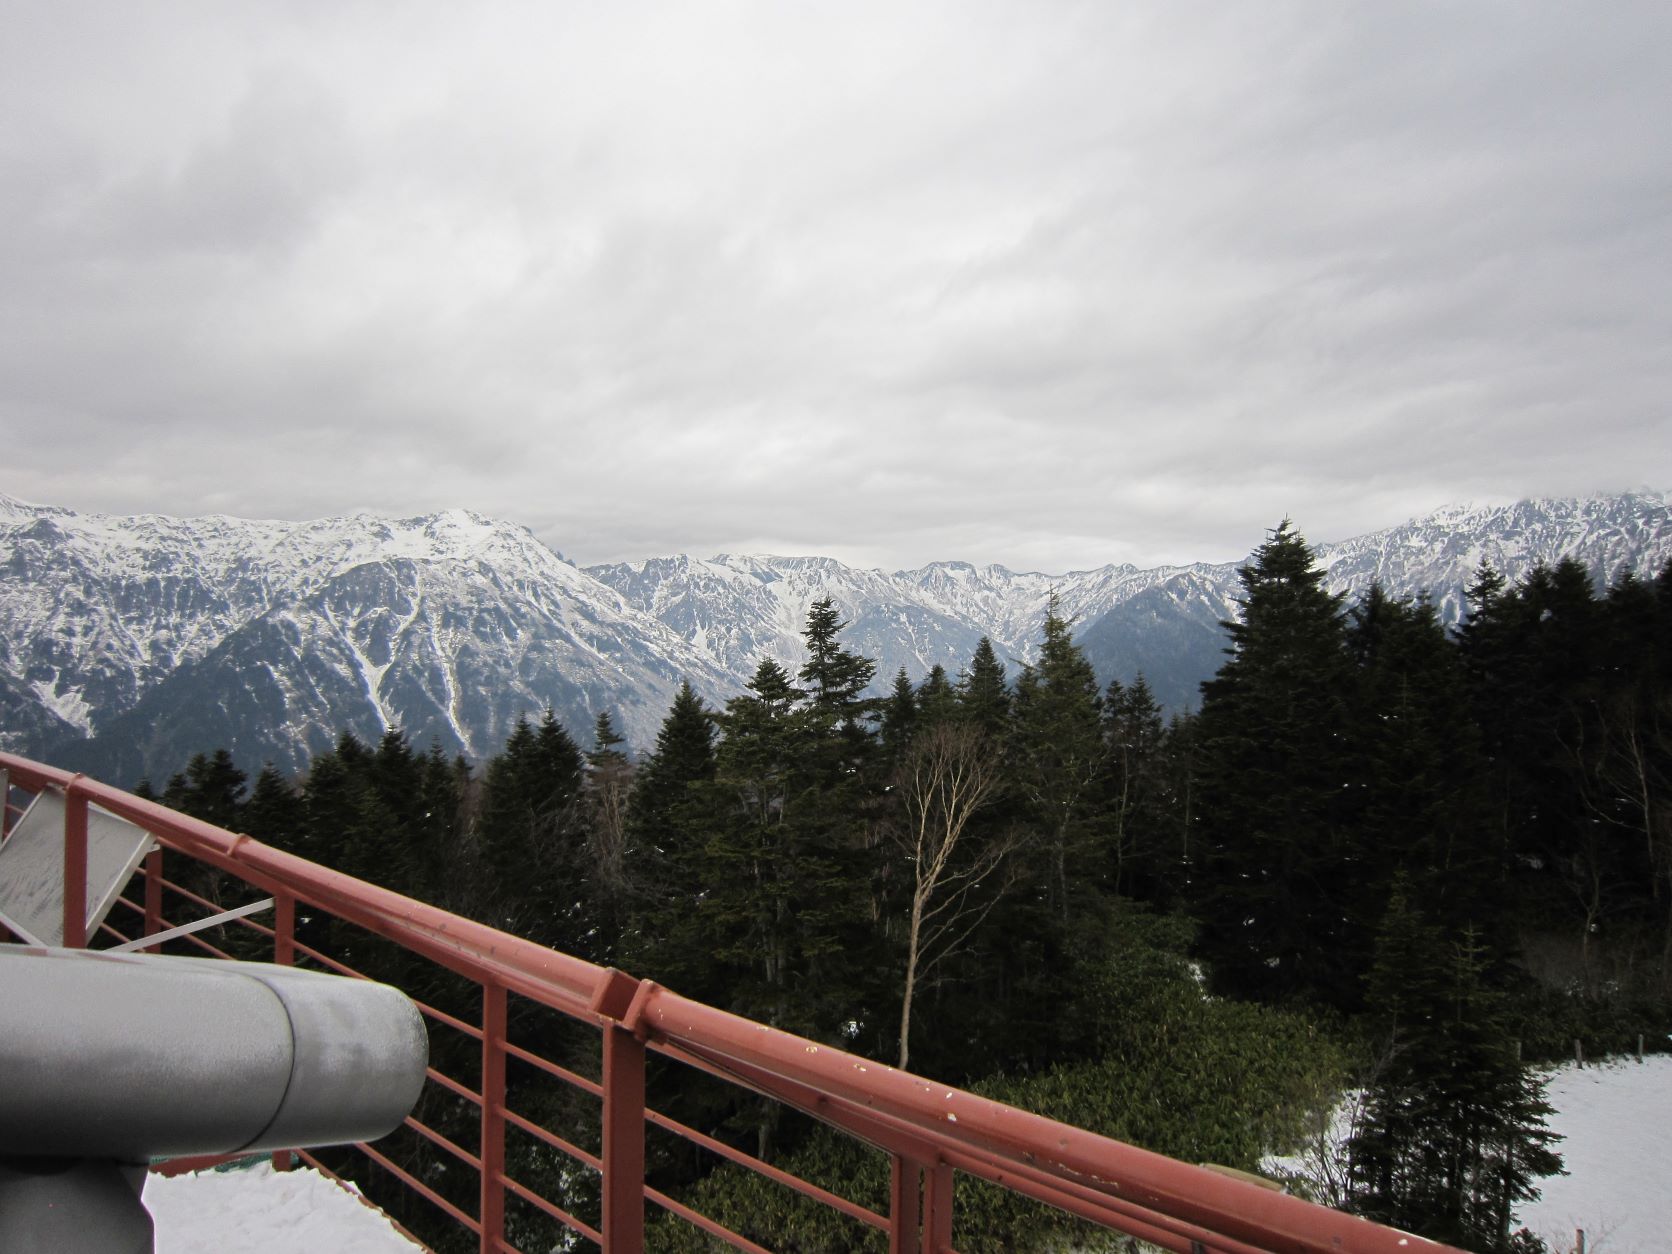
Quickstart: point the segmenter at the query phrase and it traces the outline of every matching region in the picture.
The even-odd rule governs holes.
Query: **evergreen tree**
[[[937,663],[931,669],[915,695],[919,721],[926,727],[943,724],[957,718],[960,712],[958,694],[947,675],[944,667]]]
[[[1164,850],[1165,814],[1162,776],[1164,729],[1160,708],[1141,673],[1129,687],[1112,680],[1103,697],[1105,753],[1101,778],[1102,843],[1104,850],[1102,874],[1110,892],[1150,902],[1165,898],[1167,884],[1175,878],[1174,868],[1167,864]]]
[[[847,708],[813,692],[806,703],[782,667],[768,658],[760,664],[745,693],[729,701],[718,720],[724,735],[717,752],[715,778],[705,791],[715,824],[704,849],[698,882],[699,902],[691,918],[692,944],[711,961],[711,976],[725,992],[722,1003],[735,1012],[816,1039],[847,1042],[866,1015],[865,980],[873,977],[867,954],[871,937],[865,869],[859,862]],[[748,1120],[761,1155],[771,1152],[780,1114],[776,1105],[750,1103]]]
[[[1043,887],[1050,911],[1065,922],[1070,917],[1072,892],[1088,883],[1099,798],[1095,787],[1105,756],[1098,685],[1092,667],[1070,636],[1070,624],[1058,614],[1059,604],[1054,592],[1049,600],[1039,663],[1025,667],[1015,692],[1013,740],[1017,780],[1035,830],[1039,861],[1045,872]]]
[[[841,708],[820,707],[815,692],[804,706],[783,668],[769,659],[761,663],[745,694],[728,702],[719,720],[724,736],[717,753],[714,789],[720,825],[708,842],[702,868],[704,948],[731,970],[729,1004],[739,1012],[802,1034],[831,1039],[862,1002],[850,981],[866,917],[863,879],[850,785],[842,778],[831,779],[830,743],[842,740]]]
[[[487,765],[474,837],[478,872],[475,900],[477,918],[541,943],[586,957],[588,927],[581,915],[580,881],[585,872],[584,829],[577,812],[583,777],[583,760],[577,747],[548,708],[537,730],[520,717],[503,751]]]
[[[1345,641],[1357,673],[1351,701],[1353,776],[1351,815],[1365,853],[1353,914],[1360,935],[1371,934],[1394,876],[1400,872],[1427,905],[1430,916],[1455,930],[1470,922],[1498,938],[1504,869],[1490,831],[1485,772],[1459,652],[1447,639],[1430,600],[1398,601],[1374,584],[1351,612]]]
[[[260,771],[244,811],[244,829],[252,836],[264,843],[288,850],[295,849],[305,822],[306,809],[302,799],[292,785],[269,761]]]
[[[659,731],[654,750],[635,774],[628,814],[629,881],[635,897],[624,960],[630,970],[706,1001],[720,991],[711,981],[711,964],[693,935],[702,897],[704,847],[713,823],[702,790],[711,785],[716,768],[714,716],[686,681],[680,688]]]
[[[1242,620],[1226,624],[1231,640],[1226,664],[1204,687],[1198,726],[1200,775],[1194,856],[1197,904],[1204,926],[1200,944],[1221,990],[1267,996],[1312,995],[1346,1007],[1357,1002],[1359,970],[1353,960],[1352,892],[1362,869],[1362,851],[1349,823],[1348,666],[1339,598],[1328,593],[1305,540],[1284,520],[1240,571]]]
[[[863,700],[862,694],[875,675],[876,663],[848,650],[839,643],[837,636],[845,625],[832,599],[827,596],[812,604],[802,638],[810,656],[800,672],[800,680],[808,685],[807,696],[812,708],[833,721],[845,723],[865,717],[872,711],[872,703]]]
[[[1451,944],[1409,903],[1402,883],[1392,895],[1378,941],[1369,997],[1381,1045],[1380,1066],[1367,1091],[1364,1112],[1350,1144],[1349,1185],[1353,1208],[1370,1219],[1486,1254],[1515,1249],[1511,1232],[1515,1204],[1538,1197],[1536,1179],[1560,1171],[1561,1159],[1550,1147],[1555,1138],[1543,1125],[1550,1108],[1543,1098],[1543,1083],[1517,1058],[1502,1000],[1486,983],[1484,954],[1470,929]]]
[[[626,742],[616,731],[607,711],[598,713],[595,723],[593,751],[588,752],[584,793],[587,805],[591,858],[587,876],[588,912],[595,933],[594,960],[613,965],[625,921],[628,887],[628,811],[632,785],[633,765],[621,747]]]
[[[211,754],[198,753],[192,757],[183,776],[176,776],[170,781],[169,792],[172,798],[164,803],[191,816],[227,830],[239,830],[248,775],[235,765],[229,752],[222,747]]]
[[[989,639],[984,635],[978,643],[969,665],[960,678],[957,694],[963,716],[981,727],[991,737],[1002,741],[1008,734],[1011,711],[1011,697],[1004,665],[998,658]]]
[[[917,719],[916,695],[905,668],[901,667],[896,676],[889,696],[882,705],[879,730],[882,749],[892,760],[896,760],[911,740]]]
[[[460,872],[468,865],[465,835],[469,825],[469,804],[472,788],[472,773],[468,761],[461,756],[448,760],[438,741],[433,741],[420,762],[419,779],[420,812],[416,837],[420,882],[427,886],[421,897],[455,911],[469,913]]]

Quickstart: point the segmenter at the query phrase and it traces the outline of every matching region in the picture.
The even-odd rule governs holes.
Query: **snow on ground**
[[[1650,1055],[1642,1064],[1627,1058],[1584,1067],[1565,1066],[1551,1075],[1546,1097],[1557,1111],[1548,1124],[1565,1139],[1555,1147],[1563,1157],[1568,1175],[1542,1180],[1540,1200],[1520,1208],[1519,1222],[1545,1238],[1554,1251],[1572,1250],[1577,1229],[1585,1230],[1587,1254],[1662,1254],[1672,1248],[1672,1055]]]
[[[400,1235],[386,1218],[324,1176],[307,1167],[275,1173],[269,1160],[244,1168],[195,1173],[169,1178],[153,1174],[147,1178],[143,1198],[155,1221],[155,1254],[391,1254],[412,1254],[419,1248]]]
[[[1665,1254],[1672,1249],[1672,1055],[1649,1055],[1642,1064],[1630,1058],[1607,1060],[1582,1067],[1569,1064],[1547,1073],[1547,1099],[1555,1110],[1547,1125],[1564,1139],[1553,1147],[1562,1155],[1567,1174],[1538,1181],[1542,1197],[1518,1208],[1517,1223],[1544,1238],[1554,1254],[1568,1254],[1576,1248],[1576,1231],[1585,1231],[1587,1254]],[[1293,1173],[1318,1181],[1327,1174],[1339,1181],[1345,1169],[1344,1142],[1350,1131],[1350,1111],[1345,1103],[1334,1112],[1328,1132],[1303,1155],[1267,1159],[1264,1170],[1273,1175]]]

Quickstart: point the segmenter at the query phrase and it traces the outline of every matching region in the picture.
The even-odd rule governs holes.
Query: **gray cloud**
[[[1366,530],[1449,501],[1668,485],[1672,167],[1660,131],[1671,96],[1659,54],[1672,30],[1665,7],[1389,5],[1078,4],[513,7],[303,5],[257,13],[223,6],[20,5],[0,54],[0,110],[24,122],[0,138],[0,421],[12,494],[88,509],[310,516],[364,507],[407,514],[459,503],[523,522],[577,560],[752,548],[821,552],[894,567],[954,556],[1039,568],[1239,556],[1285,513],[1320,540]]]

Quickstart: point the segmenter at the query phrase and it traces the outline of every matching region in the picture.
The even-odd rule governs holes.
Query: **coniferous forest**
[[[1034,663],[1011,675],[985,640],[957,675],[899,676],[878,700],[874,662],[847,649],[833,604],[812,607],[799,671],[763,660],[746,691],[713,710],[684,688],[650,750],[635,761],[605,714],[580,737],[550,717],[520,723],[498,756],[480,767],[415,748],[395,729],[373,746],[346,736],[296,781],[268,769],[249,782],[223,751],[198,757],[162,791],[164,802],[353,874],[779,1027],[1185,1159],[1257,1171],[1265,1154],[1320,1142],[1329,1110],[1347,1090],[1363,1094],[1345,1160],[1326,1163],[1318,1199],[1475,1251],[1536,1249],[1512,1212],[1560,1162],[1532,1065],[1573,1054],[1663,1046],[1672,1027],[1672,567],[1596,587],[1576,562],[1537,568],[1519,585],[1480,569],[1462,627],[1448,633],[1427,600],[1332,597],[1302,537],[1284,522],[1241,570],[1243,612],[1197,712],[1166,718],[1142,679],[1102,686],[1054,611]],[[651,1104],[674,1118],[875,1207],[885,1204],[886,1161],[780,1108],[667,1067],[651,1074]],[[864,1249],[871,1234],[651,1129],[651,1182],[775,1250]],[[1074,1225],[960,1182],[960,1250],[1042,1249],[1063,1237],[1096,1248]],[[513,1067],[512,1106],[587,1145],[588,1100]],[[513,1151],[512,1172],[586,1215],[590,1182],[532,1141]],[[306,939],[396,983],[436,979],[320,920]],[[529,1015],[513,1033],[585,1072],[587,1038]],[[658,1249],[706,1249],[695,1230],[667,1218],[652,1227]],[[467,1074],[470,1042],[436,1034],[437,1066]],[[404,1151],[412,1171],[446,1191],[445,1172],[419,1141]],[[458,989],[420,986],[424,999],[472,1017]]]

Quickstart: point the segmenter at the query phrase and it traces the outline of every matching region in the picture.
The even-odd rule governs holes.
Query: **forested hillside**
[[[250,783],[225,752],[198,756],[161,791],[166,802],[361,876],[780,1027],[1188,1159],[1254,1170],[1265,1152],[1297,1140],[1346,1084],[1368,1090],[1338,1204],[1479,1251],[1518,1249],[1513,1210],[1558,1163],[1528,1064],[1584,1043],[1595,1053],[1672,1027],[1672,565],[1599,588],[1577,562],[1538,567],[1514,584],[1481,567],[1460,629],[1448,633],[1429,601],[1333,595],[1304,540],[1285,522],[1239,571],[1242,614],[1197,715],[1165,718],[1143,679],[1101,687],[1054,601],[1033,662],[1012,675],[985,639],[957,674],[897,675],[887,698],[868,697],[877,665],[844,645],[840,613],[827,599],[808,615],[799,670],[763,659],[745,691],[713,709],[686,686],[671,705],[652,752],[633,762],[607,714],[579,738],[552,716],[521,723],[481,770],[390,731],[375,745],[346,736],[294,780],[270,768]],[[887,1187],[886,1169],[780,1109],[661,1077],[652,1102],[688,1124],[874,1202]],[[866,1238],[683,1150],[652,1142],[654,1180],[772,1248],[844,1251]],[[1065,1228],[973,1192],[959,1206],[986,1235],[960,1249],[1043,1249]],[[562,1117],[535,1075],[513,1076],[519,1108]],[[529,1158],[584,1213],[587,1185]],[[661,1249],[696,1248],[691,1229],[659,1228]]]

